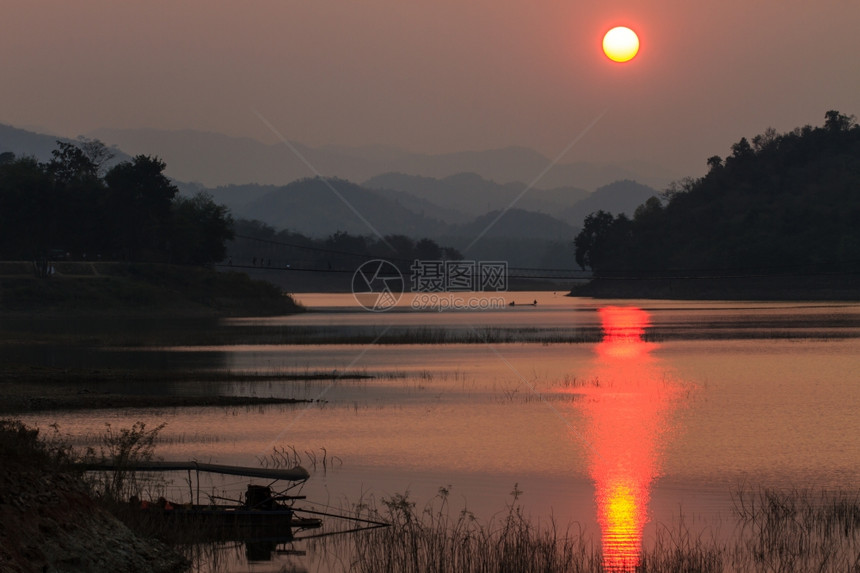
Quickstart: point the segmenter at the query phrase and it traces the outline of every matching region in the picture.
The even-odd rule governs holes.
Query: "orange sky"
[[[206,130],[276,141],[252,110],[256,109],[288,138],[308,144],[390,144],[425,153],[524,145],[554,157],[605,109],[607,113],[563,161],[648,162],[664,166],[672,178],[703,173],[708,155],[727,155],[730,144],[772,126],[781,132],[806,123],[820,125],[828,108],[860,115],[860,77],[852,61],[860,50],[860,3],[853,0],[810,2],[776,0],[697,2],[658,0],[632,2],[437,0],[433,2],[318,0],[311,2],[260,0],[249,2],[182,1],[4,0],[0,13],[0,122],[72,136],[102,127],[146,127]],[[612,64],[599,49],[603,33],[613,25],[627,25],[638,31],[642,44],[638,58],[629,64]]]

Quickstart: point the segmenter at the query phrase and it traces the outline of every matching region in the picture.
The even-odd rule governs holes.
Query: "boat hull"
[[[141,508],[129,508],[122,512],[127,518],[169,531],[175,531],[180,537],[204,540],[291,539],[296,531],[321,527],[321,519],[299,517],[289,508],[263,510],[214,506],[179,506],[168,508],[157,507]]]

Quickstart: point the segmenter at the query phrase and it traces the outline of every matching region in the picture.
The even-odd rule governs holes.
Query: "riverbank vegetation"
[[[671,186],[661,198],[653,197],[638,208],[632,218],[599,211],[588,216],[575,242],[576,259],[579,266],[591,268],[598,281],[574,293],[601,296],[641,296],[642,289],[654,296],[686,298],[809,298],[819,291],[824,298],[860,298],[855,277],[860,270],[860,195],[856,191],[860,183],[860,128],[852,117],[830,110],[822,127],[805,126],[780,135],[772,128],[748,141],[745,137],[731,147],[732,153],[724,159],[716,155],[708,159],[709,172],[703,177],[685,179]]]
[[[226,206],[216,204],[209,195],[181,196],[176,186],[164,175],[165,163],[158,158],[142,155],[115,164],[112,151],[98,140],[81,140],[77,144],[58,141],[51,160],[42,164],[31,157],[17,157],[8,151],[0,156],[0,311],[16,313],[168,313],[172,316],[193,314],[287,314],[301,309],[273,284],[253,281],[241,273],[217,273],[208,267],[226,258],[226,242],[233,238],[233,220]]]
[[[860,560],[860,492],[842,491],[782,490],[763,488],[740,487],[734,491],[733,526],[726,531],[694,530],[681,515],[677,524],[657,524],[655,538],[647,541],[636,563],[610,565],[602,555],[596,532],[586,532],[576,525],[563,527],[553,521],[542,523],[528,519],[517,500],[521,493],[515,485],[511,500],[501,518],[483,522],[465,509],[452,515],[448,488],[441,488],[438,497],[422,507],[402,493],[382,500],[382,507],[368,512],[372,518],[388,521],[393,526],[365,532],[356,540],[353,570],[362,572],[393,571],[406,573],[459,571],[467,573],[489,571],[596,573],[627,571],[638,573],[731,573],[816,571],[833,573],[858,570]]]
[[[78,456],[65,442],[40,435],[38,431],[17,422],[0,420],[0,456],[3,466],[0,476],[0,570],[11,573],[25,573],[47,571],[128,571],[169,573],[187,570],[189,562],[164,544],[135,534],[94,500],[91,489],[73,465]]]
[[[494,571],[602,573],[608,571],[662,572],[855,571],[860,565],[860,491],[786,490],[740,486],[732,492],[731,520],[718,529],[695,530],[682,514],[674,524],[656,524],[654,535],[646,538],[637,562],[624,566],[610,565],[601,551],[598,531],[587,531],[576,525],[530,519],[521,502],[522,491],[515,485],[503,512],[487,521],[450,504],[450,485],[423,506],[405,493],[352,505],[352,514],[391,525],[387,527],[314,539],[311,547],[314,553],[333,553],[342,570],[407,572]],[[145,541],[108,515],[106,509],[131,496],[160,491],[158,484],[144,481],[132,472],[105,474],[85,480],[74,468],[74,462],[101,456],[120,461],[152,460],[160,426],[149,428],[140,423],[126,429],[110,427],[89,450],[77,452],[56,435],[43,436],[18,422],[0,420],[0,453],[5,465],[0,480],[0,564],[4,571],[26,572],[67,565],[130,568],[141,571],[179,571],[188,564],[188,556],[216,553],[218,547],[199,549],[175,538],[166,540],[172,549],[156,541]],[[211,560],[213,571],[218,571],[218,559]]]
[[[279,315],[300,312],[304,309],[278,287],[270,283],[252,280],[245,274],[236,272],[219,272],[203,267],[145,263],[101,262],[48,262],[49,275],[41,276],[38,267],[32,262],[0,262],[0,310],[11,315],[38,315],[55,317],[59,315],[168,316],[172,318],[235,315]]]
[[[218,205],[207,195],[199,194],[191,198],[180,196],[177,187],[164,175],[165,163],[156,157],[141,155],[111,166],[113,152],[98,140],[84,140],[76,144],[59,141],[50,161],[42,163],[30,157],[18,157],[8,152],[0,155],[0,260],[22,260],[37,261],[43,274],[50,273],[49,260],[104,260],[134,262],[164,262],[178,264],[209,264],[224,259],[226,241],[232,238],[232,219],[226,207]]]

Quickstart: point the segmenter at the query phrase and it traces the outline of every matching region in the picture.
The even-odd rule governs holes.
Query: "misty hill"
[[[709,172],[699,179],[690,179],[670,190],[667,205],[654,198],[638,209],[632,219],[601,213],[589,219],[576,241],[576,261],[592,267],[599,275],[637,272],[644,276],[687,275],[732,276],[789,275],[780,279],[787,286],[798,278],[813,279],[824,285],[840,280],[851,282],[857,295],[856,277],[860,264],[860,129],[852,118],[830,110],[822,127],[806,126],[781,135],[770,129],[748,141],[745,137],[731,147],[731,154],[725,160],[715,155],[708,160]]]
[[[280,230],[285,238],[288,233],[301,233],[317,240],[341,231],[366,236],[372,235],[372,231],[319,179],[304,179],[282,187],[266,185],[230,185],[207,190],[218,203],[226,204],[238,219],[255,219]],[[477,216],[441,207],[404,191],[373,190],[341,180],[334,180],[330,183],[359,210],[380,233],[432,238],[442,244],[464,249],[498,216],[499,210]],[[463,256],[471,260],[505,260],[512,266],[527,267],[570,268],[574,266],[572,240],[578,229],[549,215],[512,208]],[[179,185],[186,194],[202,190],[198,184]],[[438,185],[438,179],[426,178],[425,183],[432,187]],[[424,179],[405,176],[410,181]],[[288,242],[297,242],[297,238],[292,236]],[[477,175],[464,178],[469,181]]]
[[[371,188],[374,192],[395,202],[418,214],[437,219],[450,224],[463,223],[472,219],[476,214],[470,213],[453,208],[443,207],[426,199],[418,197],[408,192],[389,189],[379,189]]]
[[[230,208],[235,217],[259,220],[275,228],[286,229],[313,237],[321,237],[339,231],[368,236],[373,233],[362,217],[381,234],[401,234],[415,238],[420,237],[463,236],[472,238],[485,228],[498,214],[500,209],[474,218],[461,212],[448,211],[404,192],[379,192],[344,180],[312,178],[299,180],[282,187],[257,185],[226,186],[207,190],[216,201]],[[518,238],[562,239],[570,241],[577,230],[550,215],[511,208],[493,227],[488,236],[504,236]],[[457,219],[461,222],[453,225],[432,215],[441,213]],[[196,185],[186,185],[186,192],[200,190]]]
[[[456,211],[473,216],[481,215],[490,211],[508,208],[515,200],[514,207],[549,214],[558,212],[570,207],[589,196],[586,190],[571,187],[547,190],[533,188],[523,193],[527,185],[517,182],[502,184],[486,179],[475,173],[464,173],[449,176],[441,179],[397,173],[386,173],[369,179],[363,185],[393,197],[392,190],[404,192],[448,210]],[[455,222],[446,217],[445,220]]]
[[[282,185],[294,180],[316,175],[303,162],[284,145],[268,145],[253,139],[226,136],[221,134],[191,130],[168,131],[153,129],[102,129],[91,132],[94,136],[117,145],[134,154],[157,154],[170,166],[169,175],[175,179],[192,182],[198,182],[210,188],[221,185],[254,183]],[[298,151],[306,156],[312,151],[298,143],[293,143]],[[312,156],[311,161],[319,159]]]
[[[506,211],[494,211],[481,216],[466,224],[454,226],[451,231],[451,235],[468,238],[469,242],[481,235],[490,238],[506,237],[515,238],[528,238],[571,241],[578,230],[563,222],[548,215],[517,209],[511,209]],[[454,247],[461,248],[456,242]]]
[[[280,186],[270,185],[252,184],[220,186],[215,188],[207,188],[198,183],[177,182],[175,182],[181,193],[190,196],[202,191],[210,195],[216,203],[225,205],[235,213],[241,213],[247,205],[269,193],[277,190]]]
[[[43,134],[13,127],[8,125],[0,124],[0,153],[11,152],[18,157],[31,156],[42,162],[49,161],[52,157],[52,151],[57,148],[57,140],[69,143],[78,143],[74,140],[49,134]],[[111,147],[110,151],[114,154],[114,158],[105,166],[111,166],[119,162],[131,159],[131,157],[115,147]]]
[[[51,151],[55,149],[57,139],[68,141],[63,138],[49,135],[36,133],[6,125],[0,124],[0,153],[7,152],[11,152],[18,156],[32,156],[41,161],[48,161],[51,157]]]
[[[437,239],[444,244],[448,244],[461,251],[467,259],[480,260],[504,260],[512,267],[572,268],[573,258],[572,240],[578,230],[548,215],[516,209],[505,211],[493,211],[464,224],[452,226],[449,234]]]
[[[585,198],[574,205],[557,213],[558,218],[580,228],[585,217],[594,212],[601,210],[615,214],[624,214],[631,217],[638,206],[642,204],[651,197],[658,195],[658,191],[653,188],[634,181],[626,180],[617,181],[599,188]]]
[[[402,234],[413,237],[434,236],[446,227],[443,223],[417,214],[391,200],[346,180],[313,178],[298,180],[285,186],[276,188],[243,206],[235,208],[234,214],[245,218],[260,220],[276,228],[286,229],[313,237],[320,237],[339,231],[362,235],[371,235],[373,231],[368,223],[381,234]]]
[[[304,162],[284,143],[267,144],[251,139],[190,130],[172,131],[149,129],[99,129],[88,134],[133,154],[158,154],[170,167],[169,175],[175,179],[198,182],[211,187],[220,185],[254,183],[281,185],[300,178],[311,177],[318,174],[357,181],[365,181],[381,173],[397,172],[428,177],[443,178],[462,172],[473,172],[487,179],[502,182],[530,182],[550,165],[551,159],[531,149],[514,147],[493,150],[432,154],[413,153],[387,146],[352,147],[331,145],[314,148],[295,142],[290,142],[314,169]],[[535,185],[541,188],[576,187],[590,190],[619,179],[635,179],[663,187],[671,178],[651,168],[631,168],[614,165],[578,162],[557,164]]]

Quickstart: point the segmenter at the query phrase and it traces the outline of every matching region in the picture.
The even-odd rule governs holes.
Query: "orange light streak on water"
[[[650,323],[649,313],[637,308],[606,307],[599,309],[604,336],[597,346],[594,367],[586,378],[583,388],[575,389],[584,396],[577,404],[585,415],[586,425],[584,435],[589,444],[589,475],[594,482],[599,524],[601,528],[604,565],[608,571],[622,571],[634,568],[639,562],[642,545],[643,528],[649,520],[648,507],[652,482],[659,474],[660,451],[670,413],[680,388],[665,375],[665,369],[651,353],[658,345],[644,341],[643,336]]]

